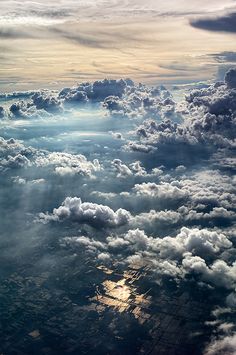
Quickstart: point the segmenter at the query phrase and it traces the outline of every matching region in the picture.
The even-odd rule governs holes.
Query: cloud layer
[[[181,290],[191,296],[192,302],[199,302],[199,297],[210,299],[205,315],[189,328],[187,338],[198,329],[205,331],[205,340],[192,340],[200,353],[215,354],[220,351],[233,351],[235,326],[234,311],[236,302],[235,225],[236,218],[235,141],[235,115],[236,69],[231,69],[226,74],[224,81],[206,84],[198,83],[195,88],[187,88],[183,100],[176,100],[176,90],[169,90],[162,86],[151,87],[141,84],[135,84],[131,79],[103,80],[83,83],[57,90],[46,90],[26,91],[1,94],[0,171],[2,181],[0,196],[4,202],[0,211],[3,218],[1,229],[4,238],[14,238],[5,244],[7,258],[16,253],[23,255],[27,252],[34,258],[33,248],[43,248],[43,254],[33,268],[49,268],[50,277],[54,280],[57,268],[62,265],[63,280],[67,280],[73,275],[81,272],[81,266],[76,265],[76,259],[86,268],[92,263],[94,278],[98,270],[106,270],[107,275],[120,275],[133,268],[145,268],[144,283],[152,284],[152,297],[158,299],[159,291],[166,293]],[[98,300],[102,287],[97,278],[91,283],[98,293]],[[149,328],[148,320],[141,328],[145,331]],[[55,283],[62,282],[58,276]]]

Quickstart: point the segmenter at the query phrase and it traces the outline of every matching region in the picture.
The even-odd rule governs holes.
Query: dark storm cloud
[[[228,51],[223,51],[225,52],[215,53],[211,55],[210,56],[214,58],[217,61],[221,63],[227,62],[231,62],[232,63],[236,62],[236,52]]]
[[[231,13],[220,17],[210,18],[205,18],[193,20],[190,23],[193,27],[209,31],[224,32],[236,33],[236,13]]]

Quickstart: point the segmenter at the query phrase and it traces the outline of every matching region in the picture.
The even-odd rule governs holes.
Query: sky
[[[80,355],[130,355],[149,354],[236,355],[236,349],[236,139],[236,53],[235,46],[236,24],[236,2],[232,0],[219,1],[97,0],[1,1],[0,12],[0,301],[0,354]]]
[[[65,86],[77,81],[101,79],[105,77],[111,78],[130,77],[134,80],[149,84],[168,83],[180,84],[195,81],[205,81],[220,77],[224,68],[236,61],[226,55],[219,60],[218,56],[223,52],[233,53],[235,49],[235,24],[233,16],[227,29],[220,25],[220,20],[234,15],[236,5],[234,0],[221,1],[217,0],[203,1],[170,1],[148,0],[144,2],[137,0],[111,1],[101,0],[91,1],[87,0],[81,1],[70,0],[66,1],[30,1],[26,0],[18,1],[2,0],[0,12],[1,63],[0,78],[2,90],[9,91],[17,89],[21,90],[30,88],[53,87]]]

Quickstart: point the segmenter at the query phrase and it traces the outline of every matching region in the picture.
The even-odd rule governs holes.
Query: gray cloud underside
[[[224,32],[236,33],[236,13],[232,13],[221,17],[200,19],[194,20],[193,19],[190,23],[193,27],[209,31]]]

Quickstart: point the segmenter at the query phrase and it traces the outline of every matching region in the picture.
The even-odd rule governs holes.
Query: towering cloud
[[[86,202],[82,203],[81,199],[76,197],[67,197],[63,202],[61,206],[54,209],[52,214],[47,214],[41,213],[39,217],[42,222],[55,221],[73,221],[81,224],[85,223],[90,225],[96,228],[110,228],[118,227],[128,223],[130,219],[130,213],[123,209],[118,209],[117,211],[113,211],[112,209],[107,206]]]

